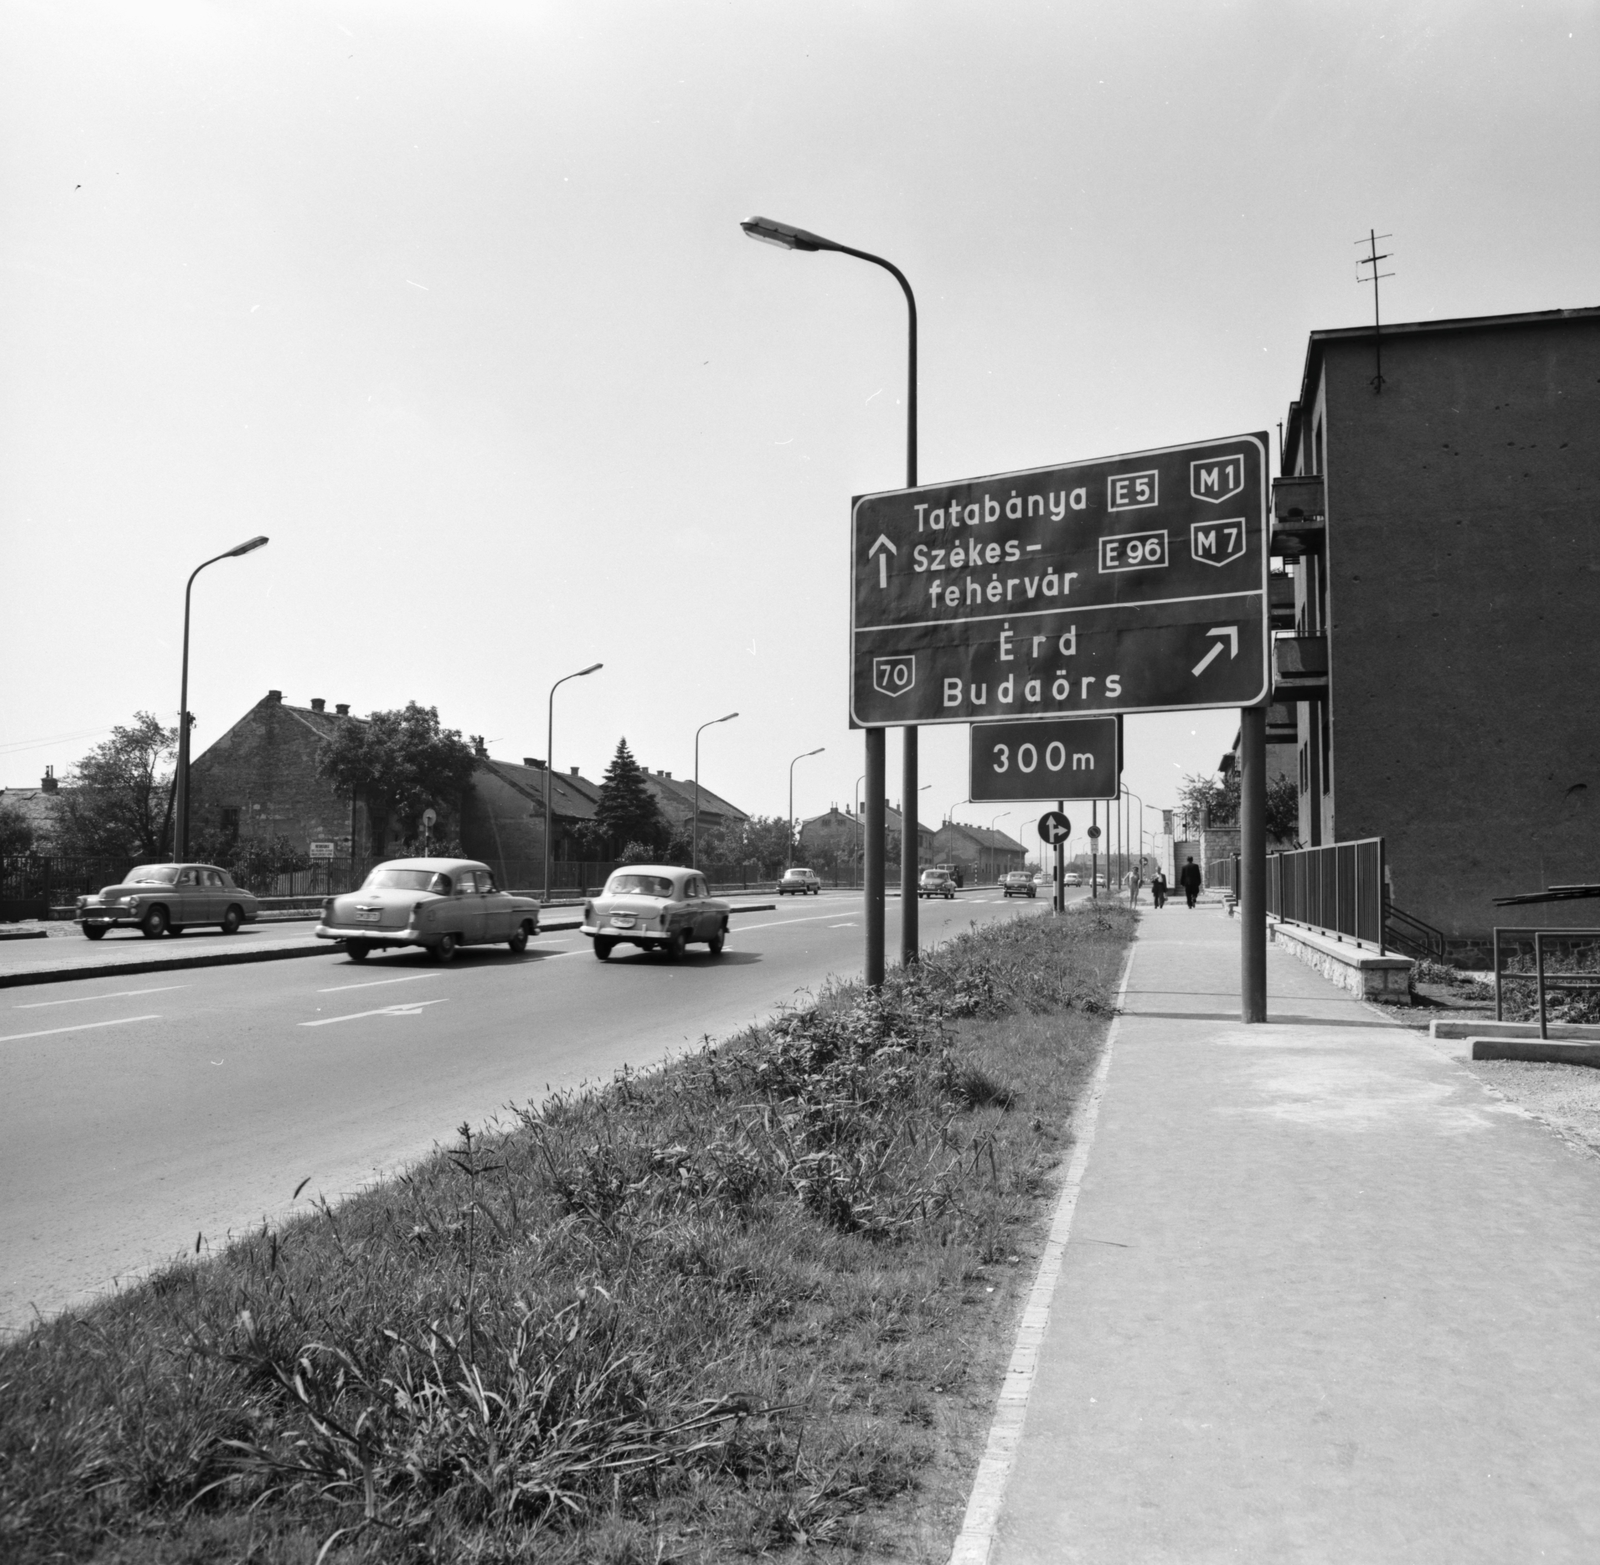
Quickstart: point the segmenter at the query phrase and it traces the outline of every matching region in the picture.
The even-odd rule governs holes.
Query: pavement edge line
[[[950,1565],[988,1565],[1014,1459],[1018,1449],[1052,1303],[1065,1256],[1080,1189],[1090,1155],[1137,946],[1135,937],[1117,990],[1116,1010],[1087,1094],[1073,1121],[1074,1147],[1044,1249],[1022,1313],[1013,1351],[997,1400],[988,1439],[976,1473],[963,1521],[950,1555]]]

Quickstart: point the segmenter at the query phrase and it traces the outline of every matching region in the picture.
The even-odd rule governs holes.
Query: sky
[[[138,709],[176,720],[184,581],[199,562],[259,532],[270,546],[208,567],[194,586],[191,680],[197,754],[270,689],[366,711],[419,701],[502,758],[543,757],[550,683],[596,660],[605,667],[556,695],[555,763],[598,778],[622,735],[644,765],[690,774],[697,725],[739,711],[701,736],[702,781],[753,814],[784,814],[791,756],[799,816],[853,800],[864,748],[847,717],[849,500],[903,480],[905,309],[893,279],[855,259],[753,245],[737,224],[759,213],[894,259],[914,284],[920,313],[920,469],[926,483],[1274,428],[1298,390],[1308,332],[1370,321],[1354,240],[1388,232],[1384,318],[1414,320],[1600,304],[1600,4],[1502,3],[703,3],[40,3],[12,0],[0,12],[0,783],[60,773]],[[1238,725],[1235,711],[1129,717],[1125,779],[1152,809],[1171,804],[1183,774],[1212,772]],[[923,729],[921,816],[938,820],[966,797],[966,727]],[[1032,843],[1030,806],[998,820]],[[890,803],[899,795],[899,739],[890,736]],[[999,807],[965,806],[959,818],[989,825]]]

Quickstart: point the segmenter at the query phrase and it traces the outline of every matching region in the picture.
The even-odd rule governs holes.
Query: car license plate
[[[358,922],[372,923],[379,922],[381,915],[381,909],[357,909],[357,918]]]
[[[612,922],[614,926],[620,928],[633,928],[635,924],[635,919],[633,915],[613,915]]]

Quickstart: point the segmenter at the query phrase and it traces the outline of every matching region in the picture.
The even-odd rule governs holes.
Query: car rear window
[[[371,872],[362,886],[363,892],[388,889],[449,895],[451,890],[450,876],[428,870],[379,866]]]
[[[670,878],[638,874],[614,874],[607,883],[605,895],[641,895],[662,898],[671,898],[673,894],[673,884]]]

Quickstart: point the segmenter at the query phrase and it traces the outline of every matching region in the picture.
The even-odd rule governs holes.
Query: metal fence
[[[1270,854],[1267,863],[1266,907],[1269,915],[1328,934],[1374,945],[1381,955],[1385,953],[1384,903],[1385,851],[1382,837]]]
[[[136,861],[128,858],[109,860],[55,856],[29,853],[0,858],[0,919],[48,918],[50,907],[74,904],[77,896],[97,891],[103,886],[119,882]]]

